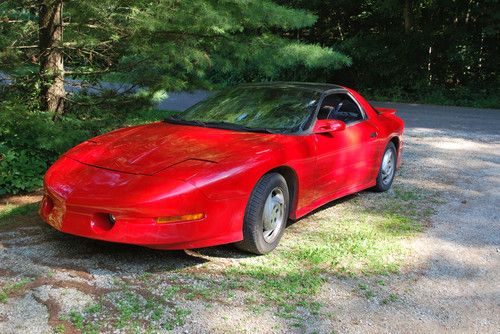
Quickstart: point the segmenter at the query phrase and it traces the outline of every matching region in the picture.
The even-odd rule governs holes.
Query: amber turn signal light
[[[197,213],[195,214],[189,214],[180,216],[160,217],[157,218],[156,221],[158,224],[162,224],[176,222],[190,221],[199,220],[205,217],[205,213]]]

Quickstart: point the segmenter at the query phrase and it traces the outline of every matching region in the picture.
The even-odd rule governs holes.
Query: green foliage
[[[497,0],[447,0],[439,1],[417,0],[365,0],[361,1],[341,0],[328,2],[317,0],[280,0],[276,2],[310,11],[319,17],[313,26],[300,29],[295,34],[304,42],[330,47],[352,58],[352,66],[329,74],[325,80],[373,92],[372,97],[389,98],[404,101],[488,107],[500,107],[500,98],[498,68],[500,48],[500,18]]]
[[[307,44],[280,34],[313,25],[318,17],[307,11],[281,5],[269,0],[230,0],[221,2],[213,0],[196,0],[190,1],[158,0],[154,2],[143,0],[89,0],[85,1],[64,1],[63,19],[65,23],[62,48],[67,74],[90,82],[98,80],[103,74],[112,74],[116,80],[129,82],[153,89],[182,90],[197,87],[211,87],[214,81],[223,84],[242,81],[237,75],[243,75],[247,81],[282,78],[298,70],[304,72],[332,68],[339,68],[350,64],[350,59],[324,46]],[[6,71],[12,74],[19,66],[27,68],[37,62],[38,52],[36,46],[38,42],[37,7],[27,0],[19,1],[7,0],[0,7],[0,71]]]
[[[26,100],[17,95],[9,94],[0,95],[6,98],[0,102],[0,195],[7,194],[14,194],[34,190],[42,185],[42,176],[51,163],[55,161],[60,155],[75,145],[87,139],[119,127],[144,123],[164,118],[169,112],[162,112],[145,107],[149,104],[143,96],[119,96],[111,92],[106,92],[99,96],[79,95],[71,96],[71,102],[66,115],[59,121],[54,123],[50,114],[36,110],[28,110],[24,104]],[[96,99],[102,99],[101,103],[96,104]]]
[[[224,43],[218,47],[213,60],[214,65],[209,73],[209,77],[212,82],[219,83],[224,85],[229,83],[270,81],[283,79],[294,80],[305,80],[318,81],[318,77],[325,79],[328,73],[351,64],[350,58],[329,48],[322,47],[316,44],[312,45],[304,44],[297,41],[292,41],[267,34],[253,38],[243,37],[231,43]]]
[[[317,0],[232,0],[221,2],[210,0],[179,1],[159,0],[152,5],[148,0],[89,0],[85,1],[65,1],[63,17],[65,22],[63,50],[68,71],[72,77],[94,82],[104,74],[118,81],[135,83],[153,89],[180,90],[241,82],[270,80],[327,81],[342,84],[371,92],[371,96],[408,101],[498,107],[499,96],[498,55],[500,51],[500,20],[496,0],[461,0],[455,1],[397,0],[359,1],[341,0],[328,2]],[[16,75],[34,73],[38,70],[36,45],[38,40],[37,7],[30,0],[8,1],[0,3],[0,70]]]
[[[395,87],[367,88],[360,90],[366,98],[378,101],[406,102],[415,103],[447,105],[482,108],[500,108],[500,86],[495,86],[488,88],[470,87],[458,87],[454,88],[432,87],[427,86],[414,89],[405,89],[401,87]]]
[[[42,182],[39,176],[45,170],[46,166],[44,159],[26,150],[21,150],[17,152],[11,149],[2,149],[2,159],[0,162],[0,195],[8,193],[15,193],[23,191],[29,191],[41,186]]]

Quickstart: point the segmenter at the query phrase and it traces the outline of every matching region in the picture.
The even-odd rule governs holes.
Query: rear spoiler
[[[378,108],[374,108],[378,115],[379,114],[394,114],[396,113],[396,109],[389,108],[385,108],[377,107]]]

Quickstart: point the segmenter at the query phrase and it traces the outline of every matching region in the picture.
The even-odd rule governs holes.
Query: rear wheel
[[[283,176],[277,173],[271,173],[263,176],[259,181],[253,190],[246,208],[243,226],[243,235],[244,239],[240,242],[236,243],[236,247],[245,251],[257,254],[265,254],[276,248],[283,234],[288,217],[289,209],[289,193],[286,181]]]
[[[385,149],[380,168],[376,181],[375,190],[381,192],[387,191],[391,186],[394,179],[396,168],[397,157],[396,150],[394,143],[390,142]]]

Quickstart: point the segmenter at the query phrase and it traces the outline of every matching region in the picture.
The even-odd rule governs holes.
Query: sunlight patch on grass
[[[28,204],[16,205],[10,204],[6,205],[0,212],[0,225],[10,223],[14,221],[17,216],[28,215],[34,215],[37,211],[40,203],[30,203]]]
[[[303,274],[308,271],[329,273],[337,275],[378,274],[384,274],[397,272],[407,253],[403,243],[407,238],[422,230],[422,224],[413,218],[398,211],[394,211],[393,203],[386,204],[384,208],[376,210],[359,207],[353,210],[350,206],[356,206],[355,202],[325,210],[303,220],[288,228],[280,247],[272,253],[265,256],[247,259],[240,261],[238,268],[232,268],[240,273],[258,277],[258,273],[275,276]]]
[[[420,228],[411,224],[408,218],[395,215],[381,215],[373,213],[363,213],[356,217],[343,217],[333,223],[330,219],[321,218],[314,221],[315,229],[308,231],[307,235],[301,240],[294,241],[289,251],[285,256],[294,261],[298,261],[307,266],[318,266],[324,270],[338,274],[347,274],[368,273],[381,274],[397,271],[399,261],[405,253],[402,248],[400,242],[401,236],[420,230]]]
[[[379,194],[368,192],[320,211],[294,224],[288,228],[278,248],[271,253],[264,256],[244,258],[226,270],[227,276],[241,281],[246,279],[253,284],[252,290],[256,292],[269,303],[278,306],[277,315],[288,318],[297,313],[300,306],[297,302],[301,301],[303,305],[312,305],[314,297],[329,275],[346,276],[385,275],[398,272],[410,253],[405,244],[411,237],[422,231],[428,218],[432,213],[433,201],[429,194],[423,194],[415,190],[396,186],[393,193]]]
[[[312,298],[319,290],[327,278],[327,274],[350,276],[369,274],[387,274],[397,272],[408,253],[402,243],[407,237],[421,231],[421,226],[407,217],[388,212],[361,211],[350,215],[346,211],[339,215],[316,215],[291,227],[282,242],[282,246],[270,254],[260,257],[253,257],[240,261],[239,265],[228,269],[227,274],[234,279],[244,277],[250,278],[253,285],[252,290],[258,292],[268,303],[278,306],[277,315],[289,319],[304,305],[314,305]],[[310,309],[309,312],[318,312],[317,305],[315,310]]]

